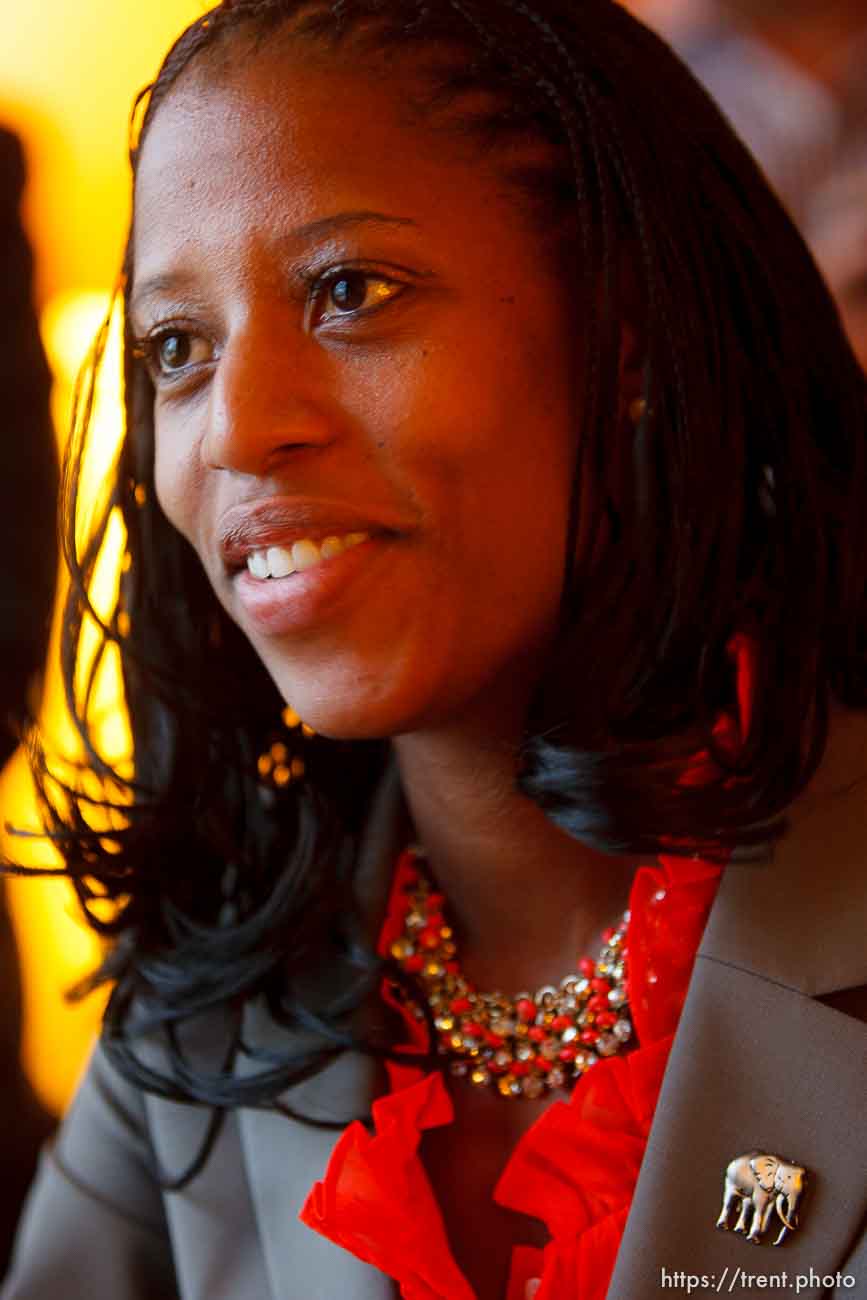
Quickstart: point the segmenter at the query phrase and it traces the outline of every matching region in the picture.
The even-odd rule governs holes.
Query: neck
[[[399,737],[394,741],[403,786],[416,835],[438,884],[445,894],[459,936],[464,971],[482,987],[535,987],[559,978],[584,954],[596,951],[601,930],[617,921],[626,906],[635,860],[607,855],[579,843],[551,823],[540,809],[516,789],[517,743],[505,735],[475,734],[466,726]]]

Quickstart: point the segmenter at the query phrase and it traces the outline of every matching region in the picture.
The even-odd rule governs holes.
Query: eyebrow
[[[292,231],[290,237],[299,240],[309,240],[364,224],[417,227],[417,222],[410,218],[389,215],[367,210],[344,212],[310,222]]]
[[[411,227],[418,228],[418,223],[410,218],[385,214],[370,210],[355,210],[343,212],[309,222],[290,231],[281,242],[290,243],[306,243],[359,226]],[[139,284],[135,283],[129,306],[130,317],[148,301],[164,293],[176,292],[187,284],[187,277],[182,273],[167,272],[154,275]]]

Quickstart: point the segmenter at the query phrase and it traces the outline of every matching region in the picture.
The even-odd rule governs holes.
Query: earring
[[[263,793],[281,790],[304,777],[306,766],[301,752],[304,740],[312,738],[316,734],[313,728],[303,722],[295,710],[286,705],[281,714],[281,720],[284,730],[272,739],[268,747],[257,759],[257,769]]]
[[[629,417],[631,421],[635,426],[639,426],[648,414],[648,404],[646,398],[640,397],[631,401],[628,410]]]
[[[774,518],[777,512],[775,498],[776,482],[774,468],[769,465],[763,465],[761,473],[761,478],[758,490],[758,496],[761,508],[767,517]]]

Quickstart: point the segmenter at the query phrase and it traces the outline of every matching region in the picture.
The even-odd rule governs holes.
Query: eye
[[[314,289],[313,302],[316,323],[320,324],[354,315],[367,314],[404,292],[405,286],[379,273],[360,270],[341,270],[324,277]]]
[[[144,359],[154,379],[162,377],[169,378],[179,375],[193,366],[208,362],[214,357],[211,343],[202,337],[180,327],[166,327],[155,331],[143,339],[134,341],[134,354]]]

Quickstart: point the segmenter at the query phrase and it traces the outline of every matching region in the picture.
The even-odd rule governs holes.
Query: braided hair
[[[586,304],[575,345],[583,381],[559,636],[529,712],[517,778],[522,790],[573,836],[612,852],[756,853],[785,831],[785,810],[814,774],[826,745],[830,697],[849,707],[867,706],[867,555],[865,383],[810,255],[753,161],[701,87],[665,44],[611,0],[225,0],[183,33],[144,96],[131,151],[133,170],[159,108],[188,68],[207,59],[210,74],[273,39],[313,42],[339,59],[347,49],[437,54],[423,66],[427,112],[448,104],[454,125],[495,158],[500,142],[528,130],[551,146],[546,173],[513,177],[517,200],[541,203],[552,228],[569,211],[576,245],[564,262]],[[103,1040],[118,1069],[151,1092],[216,1106],[212,1137],[227,1106],[276,1104],[281,1093],[357,1040],[346,1024],[382,970],[355,937],[352,879],[360,827],[388,753],[388,741],[341,743],[316,736],[308,744],[306,780],[290,784],[276,802],[263,797],[257,759],[283,704],[255,653],[217,604],[194,552],[162,515],[153,488],[153,388],[127,331],[125,355],[127,426],[114,483],[82,546],[76,501],[104,332],[82,385],[66,474],[65,546],[72,577],[62,653],[68,700],[86,748],[90,784],[61,779],[36,741],[33,762],[48,822],[89,919],[113,944],[98,980],[113,981]],[[261,996],[278,1022],[317,1030],[317,1048],[264,1061],[242,1080],[229,1067],[245,1046],[237,1032],[220,1068],[205,1074],[185,1060],[177,1033],[183,1022],[212,1007],[240,1008]],[[119,645],[134,746],[134,773],[107,762],[93,737],[93,680],[76,671],[84,630],[97,620],[102,652]],[[736,684],[728,648],[735,633],[748,634],[754,655],[755,696],[751,722],[736,755],[721,750],[712,728],[721,711],[732,711]],[[99,619],[87,595],[113,510],[123,517],[131,558],[112,614]],[[618,383],[622,323],[627,309],[639,317],[645,342],[642,417],[625,438]],[[325,1011],[307,1005],[295,986],[336,944],[344,963],[344,991]],[[135,1049],[135,1024],[163,1028],[172,1064],[164,1074],[143,1065]],[[703,749],[715,759],[714,775],[699,785],[682,782],[687,764]],[[93,804],[115,811],[111,835],[93,829]],[[589,544],[577,548],[579,494]],[[127,292],[134,270],[128,250],[120,289]]]

